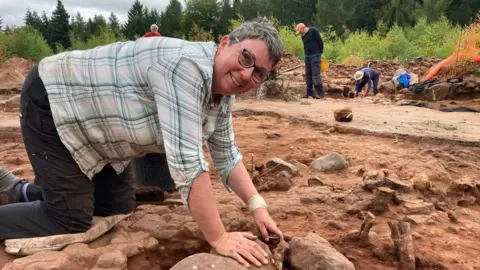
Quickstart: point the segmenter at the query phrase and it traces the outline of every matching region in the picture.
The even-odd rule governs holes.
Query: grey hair
[[[263,40],[266,44],[269,52],[269,56],[270,60],[273,60],[275,66],[279,61],[283,51],[283,44],[277,29],[264,17],[259,17],[256,19],[251,21],[247,21],[243,23],[232,31],[229,35],[229,46],[248,39],[254,39]]]

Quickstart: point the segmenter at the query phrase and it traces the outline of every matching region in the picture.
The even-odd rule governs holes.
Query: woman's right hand
[[[265,250],[263,250],[261,246],[254,241],[258,238],[251,233],[245,232],[232,232],[228,233],[224,233],[212,246],[220,255],[227,256],[231,257],[247,267],[251,265],[245,260],[249,261],[260,268],[261,263],[266,264],[268,263],[268,255]]]

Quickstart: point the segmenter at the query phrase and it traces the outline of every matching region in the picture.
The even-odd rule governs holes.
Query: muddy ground
[[[417,221],[411,221],[419,269],[478,269],[480,249],[478,245],[480,238],[480,208],[476,199],[465,193],[462,198],[447,195],[447,190],[453,182],[469,177],[476,180],[480,174],[480,152],[476,142],[480,141],[479,116],[471,113],[448,113],[419,108],[392,107],[375,104],[357,104],[347,101],[321,101],[313,100],[311,105],[279,102],[238,102],[235,108],[234,126],[237,143],[245,157],[244,162],[247,167],[251,167],[251,154],[255,163],[263,163],[275,156],[287,161],[296,160],[303,164],[300,176],[292,178],[293,186],[287,191],[266,190],[261,192],[269,204],[270,212],[286,236],[291,237],[305,235],[310,232],[315,232],[326,239],[355,265],[356,269],[397,269],[398,261],[393,252],[393,247],[387,220],[401,220],[408,216],[416,215]],[[96,248],[99,253],[109,249],[123,235],[141,231],[154,238],[156,245],[130,256],[128,269],[167,269],[186,256],[200,252],[208,252],[209,248],[190,216],[182,207],[153,206],[143,205],[126,221],[122,221],[117,228],[105,236],[89,245],[91,249]],[[372,171],[386,173],[408,183],[410,179],[420,173],[425,173],[432,184],[432,191],[419,191],[399,192],[402,204],[390,203],[386,212],[378,215],[372,230],[378,236],[373,246],[365,247],[348,239],[348,232],[360,228],[365,208],[351,209],[356,202],[371,200],[374,193],[360,186],[365,182],[362,176]],[[0,165],[11,169],[18,175],[32,180],[33,175],[23,146],[16,113],[1,113],[0,118],[4,124],[0,129]],[[232,193],[226,192],[215,173],[211,172],[213,183],[223,221],[229,230],[255,230],[252,220],[242,202]],[[340,171],[325,173],[319,172],[307,167],[315,158],[337,151],[349,162],[348,168]],[[336,123],[333,119],[333,109],[344,105],[352,106],[355,116],[351,123]],[[434,203],[443,202],[445,206],[418,212],[411,212],[403,204],[417,200]],[[319,186],[308,186],[308,179],[316,176],[324,183]],[[0,257],[0,265],[16,258],[3,253]],[[447,211],[453,211],[459,220],[454,224],[447,216]],[[85,251],[91,261],[95,261],[95,255]],[[130,262],[140,262],[141,268],[132,266]],[[431,119],[437,119],[437,124],[428,124]]]

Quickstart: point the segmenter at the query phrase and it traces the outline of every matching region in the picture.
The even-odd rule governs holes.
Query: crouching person
[[[190,42],[174,38],[148,39],[115,43],[84,51],[65,52],[44,59],[29,72],[22,89],[20,111],[20,121],[25,147],[35,175],[34,183],[30,184],[12,174],[5,168],[0,169],[0,240],[84,232],[90,228],[93,215],[106,216],[133,212],[135,205],[135,185],[130,160],[148,153],[166,153],[169,169],[186,207],[191,213],[206,239],[219,254],[229,256],[246,265],[266,263],[266,254],[254,241],[256,237],[249,233],[226,232],[218,213],[209,174],[209,165],[202,152],[202,142],[206,140],[216,168],[220,173],[225,187],[234,191],[248,206],[259,230],[266,239],[269,231],[282,237],[282,233],[269,215],[266,204],[255,188],[242,162],[242,156],[234,141],[231,113],[235,95],[245,93],[264,81],[280,60],[282,45],[277,30],[264,19],[244,23],[222,39],[218,45],[212,42]]]

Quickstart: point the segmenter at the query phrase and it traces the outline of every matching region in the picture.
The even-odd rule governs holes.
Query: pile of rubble
[[[287,51],[285,51],[282,53],[282,57],[278,65],[278,66],[277,70],[281,72],[285,70],[287,70],[291,68],[297,67],[303,64],[295,55]]]
[[[0,85],[5,86],[10,86],[15,87],[23,84],[25,78],[28,72],[35,64],[33,61],[24,59],[22,58],[14,57],[8,59],[0,65]]]

